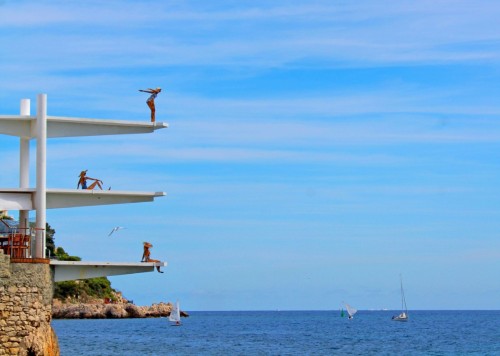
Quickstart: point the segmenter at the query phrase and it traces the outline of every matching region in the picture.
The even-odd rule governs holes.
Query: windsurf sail
[[[345,306],[348,314],[351,319],[357,312],[357,309],[353,308],[353,307],[346,303],[344,303]]]
[[[176,302],[175,306],[174,304],[170,313],[169,320],[169,321],[178,323],[179,321],[180,323],[180,313],[179,302]]]

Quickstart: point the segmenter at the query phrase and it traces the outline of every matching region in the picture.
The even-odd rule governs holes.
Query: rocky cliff
[[[59,299],[54,299],[52,307],[52,315],[53,319],[94,319],[117,318],[135,318],[164,317],[169,316],[172,308],[172,303],[160,303],[149,306],[139,306],[129,303],[106,304],[100,301],[96,301],[89,303],[62,303]],[[186,312],[181,312],[181,316],[188,316]]]

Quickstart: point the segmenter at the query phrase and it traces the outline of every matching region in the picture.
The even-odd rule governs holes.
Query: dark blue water
[[[383,355],[500,355],[500,311],[410,311],[410,321],[406,323],[391,321],[391,316],[397,312],[381,311],[359,311],[353,320],[343,319],[337,311],[268,311],[264,312],[191,312],[189,318],[184,318],[182,327],[171,327],[166,318],[150,319],[83,320],[53,320],[53,326],[58,336],[62,355],[248,355],[368,355],[372,354]]]

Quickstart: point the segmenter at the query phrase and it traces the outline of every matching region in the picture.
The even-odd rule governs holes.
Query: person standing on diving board
[[[143,92],[150,93],[151,95],[147,100],[146,102],[151,111],[151,122],[155,122],[155,105],[154,101],[157,96],[161,91],[161,88],[157,87],[159,88],[153,89],[150,88],[146,90],[140,90],[138,91]]]

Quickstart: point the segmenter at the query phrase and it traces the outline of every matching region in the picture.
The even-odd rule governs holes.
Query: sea
[[[360,311],[350,320],[346,317],[341,317],[340,311],[244,311],[202,312],[189,312],[189,317],[182,319],[182,326],[172,326],[167,318],[121,319],[53,320],[52,324],[58,336],[62,356],[87,355],[119,355],[123,356],[154,355],[500,355],[500,311],[409,311],[410,318],[408,322],[397,322],[390,319],[397,311]]]

